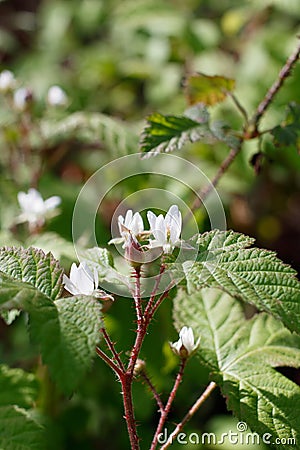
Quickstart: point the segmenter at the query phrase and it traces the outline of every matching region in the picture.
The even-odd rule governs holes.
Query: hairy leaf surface
[[[2,247],[0,250],[0,271],[20,281],[29,283],[38,289],[39,291],[52,299],[58,298],[62,290],[62,276],[63,270],[60,266],[58,261],[53,257],[51,253],[45,254],[42,250],[31,247],[27,249],[20,247]]]
[[[53,293],[59,290],[57,277],[47,276],[48,256],[34,249],[16,251],[13,247],[11,252],[5,248],[5,252],[7,264],[6,269],[11,275],[0,272],[0,306],[4,311],[13,309],[24,310],[29,314],[29,326],[31,337],[40,347],[44,363],[48,365],[53,378],[57,382],[61,389],[68,393],[71,393],[90,366],[92,358],[95,353],[95,347],[99,340],[99,331],[101,324],[101,304],[93,298],[86,296],[76,296],[68,298],[63,298],[53,301],[45,292]],[[34,263],[25,266],[26,257],[29,255],[34,254]],[[50,290],[50,286],[55,286],[55,290]],[[41,255],[41,262],[37,259]],[[45,281],[41,276],[45,274]],[[52,279],[56,280],[52,285]],[[4,257],[2,263],[4,268]],[[50,274],[54,273],[49,270]]]
[[[295,438],[299,443],[300,435],[300,387],[279,373],[275,368],[285,366],[299,368],[300,364],[300,337],[293,334],[274,318],[264,313],[257,314],[249,320],[245,320],[244,312],[240,303],[227,294],[215,289],[203,289],[198,291],[187,292],[181,289],[174,300],[174,313],[175,325],[178,330],[185,325],[191,326],[196,337],[201,336],[200,346],[197,352],[201,362],[211,370],[211,378],[218,383],[223,394],[226,398],[228,407],[241,420],[245,421],[252,430],[261,434],[270,432],[272,439],[279,438]],[[277,445],[276,448],[296,448],[295,446]]]
[[[253,239],[231,231],[223,232],[216,230],[199,235],[196,239],[196,244],[200,247],[196,262],[187,261],[183,265],[187,278],[188,284],[196,288],[209,287],[219,288],[234,297],[254,305],[259,309],[272,314],[284,322],[287,327],[293,331],[300,333],[300,284],[296,277],[296,272],[289,266],[280,261],[273,252],[256,248],[247,248],[253,243]]]

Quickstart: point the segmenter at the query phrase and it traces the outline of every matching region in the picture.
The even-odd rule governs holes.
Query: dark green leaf
[[[23,370],[14,368],[12,369],[4,365],[0,365],[0,405],[3,406],[12,404],[16,404],[20,407],[26,408],[33,407],[35,401],[37,396],[38,386],[37,382],[34,375],[29,373],[24,372]]]
[[[0,450],[44,450],[46,447],[43,428],[33,419],[29,412],[16,406],[4,406],[0,408]]]
[[[82,296],[59,299],[54,302],[29,283],[19,282],[0,272],[0,303],[3,309],[15,308],[24,310],[29,313],[30,334],[32,338],[40,347],[44,363],[48,365],[51,375],[63,391],[71,393],[91,364],[92,357],[95,353],[95,347],[100,338],[99,331],[101,323],[101,305],[94,299],[86,296]]]
[[[193,142],[201,140],[205,138],[208,139],[213,138],[212,134],[209,129],[207,121],[200,123],[185,116],[180,116],[164,115],[157,113],[155,113],[147,117],[147,124],[141,136],[140,147],[141,151],[146,153],[150,152],[154,155],[163,152],[171,152],[175,150],[180,150],[188,141]]]
[[[293,103],[288,106],[288,113],[286,119],[282,124],[275,127],[271,132],[274,139],[274,143],[276,147],[290,147],[299,148],[300,132],[300,105]]]

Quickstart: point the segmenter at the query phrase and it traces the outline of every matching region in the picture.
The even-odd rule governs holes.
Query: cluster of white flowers
[[[180,240],[180,236],[182,227],[182,219],[181,214],[177,205],[172,205],[167,212],[165,217],[161,214],[157,216],[151,211],[146,212],[150,228],[149,230],[144,230],[144,224],[141,215],[137,212],[133,214],[132,210],[127,210],[125,217],[120,215],[118,218],[118,224],[121,237],[113,239],[108,243],[113,243],[117,244],[122,242],[125,249],[134,243],[137,245],[146,238],[153,236],[154,239],[149,238],[148,244],[144,247],[148,249],[161,248],[164,254],[171,254],[175,247],[182,245],[183,242]]]
[[[7,70],[3,70],[0,74],[0,92],[4,94],[11,92],[13,95],[13,105],[16,110],[22,112],[27,109],[29,104],[33,101],[34,97],[33,93],[31,89],[26,87],[18,87],[18,83],[14,75],[11,71]],[[55,107],[65,107],[68,103],[68,98],[64,90],[60,86],[54,85],[49,87],[48,92],[47,90],[46,98],[48,105]]]

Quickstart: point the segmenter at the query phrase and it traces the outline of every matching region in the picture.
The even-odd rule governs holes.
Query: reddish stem
[[[177,425],[175,429],[170,435],[168,438],[166,443],[162,446],[160,450],[164,450],[168,448],[173,442],[173,441],[180,432],[184,426],[191,418],[210,395],[216,387],[217,386],[215,382],[211,382],[207,387],[205,390],[190,409],[181,422]]]
[[[110,358],[98,347],[96,347],[96,352],[112,369],[118,376],[121,379],[122,376],[124,375],[118,366],[113,362],[111,358]]]
[[[125,416],[131,447],[131,450],[139,450],[139,439],[137,434],[136,423],[134,413],[134,409],[132,399],[132,384],[133,376],[131,372],[127,372],[121,377],[123,401]]]
[[[143,370],[140,374],[140,376],[144,379],[150,390],[153,395],[154,399],[155,399],[161,413],[163,412],[164,408],[164,406],[160,397],[159,393],[157,392],[155,387],[150,379],[147,374],[145,370]]]
[[[125,368],[115,348],[114,344],[111,340],[109,335],[104,327],[102,327],[101,330],[107,345],[111,352],[120,369],[123,373],[125,372]]]
[[[165,407],[161,413],[161,416],[151,445],[150,450],[155,450],[157,446],[158,437],[162,431],[164,425],[166,421],[171,408],[171,406],[175,398],[177,391],[182,380],[183,375],[187,360],[186,358],[182,359],[181,358],[181,362],[179,370],[175,380],[174,385],[168,399],[167,403]]]

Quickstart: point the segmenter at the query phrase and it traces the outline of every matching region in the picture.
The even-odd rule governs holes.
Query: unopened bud
[[[133,373],[135,377],[139,375],[143,372],[145,371],[146,365],[145,361],[141,359],[137,359],[136,363],[135,364]]]

